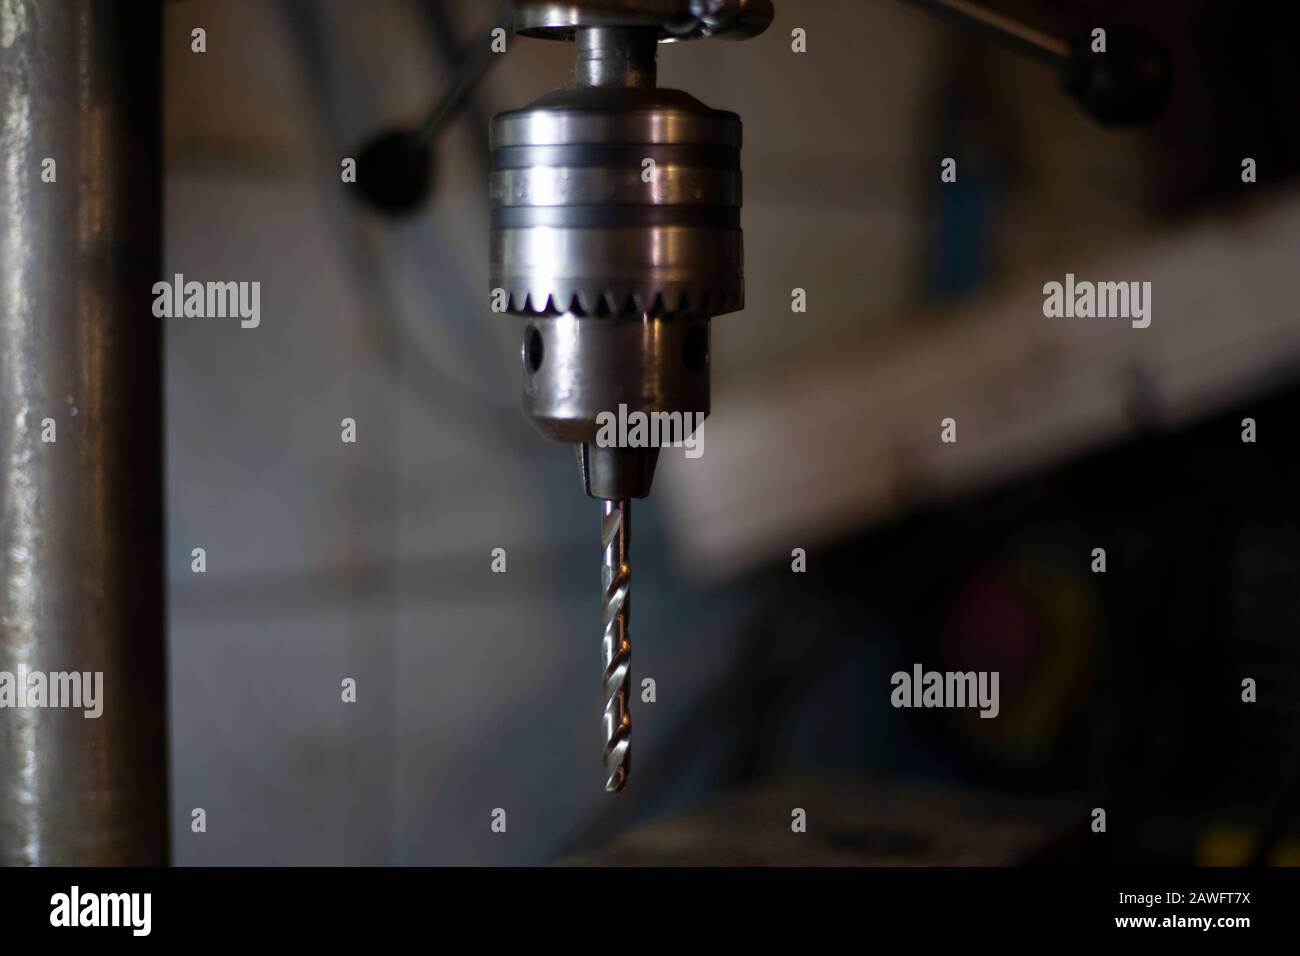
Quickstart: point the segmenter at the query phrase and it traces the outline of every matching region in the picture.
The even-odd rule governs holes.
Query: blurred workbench
[[[1053,847],[1088,828],[1088,809],[1080,802],[977,790],[964,787],[816,778],[768,783],[717,797],[694,809],[630,829],[599,850],[577,854],[560,861],[562,865],[591,866],[997,866],[1046,861]],[[806,832],[792,832],[794,808],[806,810]]]

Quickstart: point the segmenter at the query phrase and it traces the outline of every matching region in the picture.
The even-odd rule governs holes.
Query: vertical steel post
[[[0,706],[0,864],[161,864],[167,861],[166,695],[162,489],[162,325],[151,312],[151,286],[160,275],[160,7],[150,0],[0,0],[0,704],[5,684],[59,672],[102,672],[102,716],[46,706]]]

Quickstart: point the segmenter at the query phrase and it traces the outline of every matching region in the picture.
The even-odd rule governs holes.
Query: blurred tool
[[[675,414],[678,424],[702,419],[709,410],[709,320],[743,306],[739,116],[709,108],[684,92],[656,88],[657,43],[713,36],[746,39],[764,31],[774,15],[771,0],[602,0],[556,3],[516,2],[513,28],[519,35],[577,41],[576,84],[493,120],[491,282],[507,311],[524,317],[524,409],[547,436],[576,446],[584,491],[603,502],[604,718],[606,790],[620,791],[627,786],[630,726],[627,692],[630,645],[628,634],[630,499],[648,496],[660,446],[686,434],[660,435],[645,446],[597,439],[604,414],[631,421]]]
[[[438,137],[464,107],[476,88],[499,58],[488,43],[476,41],[460,57],[449,85],[420,126],[413,129],[400,128],[388,130],[375,135],[361,150],[358,157],[357,182],[363,199],[384,214],[398,216],[414,212],[422,207],[431,190],[435,166],[433,149]],[[511,4],[507,3],[494,22],[494,27],[509,29],[511,22]]]
[[[1095,50],[1091,30],[1070,42],[965,0],[905,0],[903,1],[997,40],[1017,52],[1043,62],[1057,71],[1063,88],[1101,125],[1121,126],[1145,123],[1161,111],[1172,90],[1172,63],[1168,53],[1147,34],[1126,27],[1106,26],[1105,51]]]

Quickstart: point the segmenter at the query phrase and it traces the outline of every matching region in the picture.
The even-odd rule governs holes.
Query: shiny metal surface
[[[0,136],[4,160],[0,167],[0,673],[102,672],[102,716],[91,720],[81,710],[8,706],[0,710],[0,864],[161,864],[167,861],[160,322],[151,315],[151,284],[160,277],[159,10],[157,3],[80,0],[0,0]],[[42,159],[55,159],[57,181],[42,182]],[[55,442],[42,441],[46,418],[53,421]]]
[[[591,443],[575,445],[583,489],[589,497],[610,501],[648,497],[651,489],[660,451],[659,447],[632,447],[602,446]]]
[[[652,27],[596,27],[579,31],[576,37],[577,59],[575,70],[575,81],[578,87],[612,88],[611,87],[654,89],[657,79],[657,30]]]
[[[582,144],[681,144],[727,146],[738,149],[742,146],[742,124],[735,112],[711,109],[683,91],[657,88],[653,90],[592,88],[551,91],[525,108],[499,114],[492,122],[492,149],[499,150],[507,147]]]
[[[707,317],[586,318],[567,314],[534,318],[528,322],[524,335],[524,410],[537,427],[553,440],[570,443],[595,443],[597,436],[597,416],[626,406],[627,412],[709,413],[709,323]]]
[[[748,39],[762,33],[770,24],[774,16],[772,0],[567,0],[517,0],[515,7],[515,31],[521,34],[540,38],[569,39],[580,28],[634,26],[655,27],[661,40],[680,40],[714,37],[730,39]]]
[[[619,793],[627,787],[630,770],[630,744],[631,722],[628,697],[630,674],[629,595],[631,572],[629,558],[631,531],[631,501],[602,501],[602,614],[603,620],[602,657],[605,704],[602,720],[604,747],[605,790]]]
[[[773,0],[691,0],[691,8],[698,21],[693,30],[700,36],[732,40],[744,40],[753,38],[765,32],[775,17]]]
[[[657,29],[662,40],[673,36],[667,26],[673,26],[686,33],[694,25],[689,12],[690,0],[566,0],[516,0],[514,11],[514,28],[516,33],[536,38],[565,40],[573,38],[579,28],[640,26]]]
[[[712,110],[684,92],[654,89],[654,43],[643,28],[594,28],[578,30],[578,88],[553,91],[526,108],[499,115],[493,122],[492,232],[490,242],[492,286],[507,292],[509,310],[520,313],[644,314],[682,312],[720,314],[743,307],[743,250],[739,216],[742,194],[739,152],[742,139],[741,121],[734,113]]]
[[[493,123],[494,172],[492,181],[493,225],[490,242],[493,287],[507,291],[510,311],[524,313],[569,312],[623,314],[690,312],[717,315],[743,308],[743,243],[739,220],[742,192],[739,152],[742,125],[734,113],[711,110],[684,92],[616,87],[555,91],[527,108],[498,116]]]
[[[742,183],[739,171],[701,168],[687,165],[659,164],[654,182],[645,183],[638,169],[629,169],[539,166],[530,168],[499,170],[491,174],[490,189],[494,206],[685,205],[716,205],[738,207],[742,200]]]
[[[490,239],[494,259],[493,286],[507,291],[511,311],[526,313],[549,311],[595,313],[685,311],[717,315],[744,308],[742,231],[660,226],[647,228],[556,228],[506,229],[494,231]]]

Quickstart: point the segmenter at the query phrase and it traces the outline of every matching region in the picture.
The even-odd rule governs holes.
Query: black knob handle
[[[381,134],[364,147],[357,161],[357,183],[365,200],[381,212],[394,216],[412,213],[424,204],[431,190],[433,175],[433,152],[428,138],[408,130],[395,130]]]
[[[1125,126],[1144,123],[1158,114],[1169,98],[1172,88],[1173,65],[1169,55],[1148,33],[1128,28],[1106,28],[1106,52],[1094,52],[1092,33],[1082,36],[1073,43],[1071,57],[1063,69],[1061,79],[1064,87],[1097,122],[1108,126]]]

